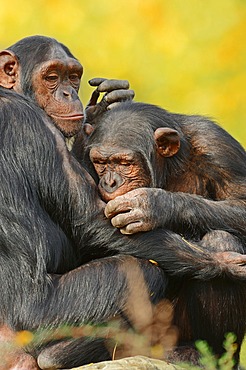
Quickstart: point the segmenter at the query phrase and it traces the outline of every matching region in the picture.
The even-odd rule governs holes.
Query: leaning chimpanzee
[[[105,209],[106,216],[111,219],[112,224],[124,234],[130,234],[162,227],[174,232],[189,244],[194,253],[194,262],[198,251],[202,244],[209,253],[227,251],[232,257],[234,252],[246,253],[246,153],[237,141],[213,122],[203,117],[174,114],[153,105],[141,103],[124,103],[103,115],[88,141],[87,155],[93,164],[99,179],[98,185],[103,200],[109,202]],[[178,326],[180,335],[179,344],[176,354],[177,358],[189,357],[191,352],[182,350],[181,346],[192,345],[196,339],[206,339],[217,355],[222,353],[222,344],[225,332],[234,332],[237,336],[238,349],[236,361],[245,332],[246,299],[245,292],[245,284],[216,278],[211,281],[197,281],[189,279],[170,281],[170,288],[167,295],[173,302],[175,309],[174,323]]]
[[[29,97],[45,110],[56,126],[64,134],[69,149],[71,149],[75,136],[81,133],[82,126],[84,119],[83,107],[78,96],[78,92],[83,71],[83,67],[66,46],[51,38],[43,36],[30,36],[22,39],[7,49],[0,51],[0,86],[10,89]],[[110,80],[99,78],[95,78],[88,82],[93,86],[97,86],[86,108],[86,121],[91,122],[95,118],[118,101],[131,100],[134,95],[134,91],[130,90],[128,81],[122,80]],[[96,103],[101,92],[105,92],[103,99],[98,103]],[[89,124],[85,123],[85,130]]]

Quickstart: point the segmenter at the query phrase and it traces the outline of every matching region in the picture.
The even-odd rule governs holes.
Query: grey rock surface
[[[164,361],[149,358],[142,356],[137,356],[133,357],[125,358],[118,360],[112,361],[108,361],[86,365],[73,370],[121,370],[125,369],[142,370],[181,370],[183,369],[179,366],[168,363]]]

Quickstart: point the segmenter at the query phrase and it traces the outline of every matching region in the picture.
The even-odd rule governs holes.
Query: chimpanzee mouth
[[[54,119],[64,120],[75,121],[82,120],[84,119],[84,115],[82,114],[67,115],[65,116],[58,116],[53,114],[49,115]]]

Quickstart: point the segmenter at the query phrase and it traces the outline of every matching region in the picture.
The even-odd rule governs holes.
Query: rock
[[[72,370],[121,370],[125,369],[127,370],[131,369],[132,370],[181,370],[183,369],[179,366],[168,363],[164,361],[149,358],[142,356],[135,356],[113,361],[107,361],[98,363],[94,363],[79,367]]]

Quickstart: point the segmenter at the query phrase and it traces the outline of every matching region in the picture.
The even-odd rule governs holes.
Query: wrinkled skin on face
[[[64,55],[62,58],[45,62],[34,71],[32,81],[33,90],[35,95],[35,98],[40,107],[45,110],[47,114],[51,117],[54,123],[66,138],[76,135],[81,130],[84,117],[83,108],[82,104],[78,96],[78,91],[80,86],[80,82],[83,71],[81,64],[77,60],[68,57]]]
[[[90,147],[90,159],[99,178],[98,188],[104,201],[108,202],[105,209],[105,216],[111,220],[112,225],[120,229],[121,234],[132,234],[137,232],[148,231],[161,226],[164,218],[163,203],[166,192],[162,189],[153,187],[154,182],[153,173],[150,168],[150,159],[139,150],[136,143],[139,143],[139,137],[133,142],[127,141],[127,133],[130,129],[131,117],[123,118],[118,127],[125,130],[126,141],[123,148],[116,139],[117,135],[117,127],[113,129],[111,123],[99,122],[99,126],[103,124],[103,131],[105,138]],[[163,127],[151,132],[153,136],[152,141],[156,144],[152,146],[156,152],[156,157],[160,163],[166,158],[174,156],[179,150],[180,146],[180,139],[177,131],[167,127]],[[138,127],[138,136],[141,136],[141,130],[146,130]],[[111,140],[117,143],[111,146],[108,144]],[[148,144],[143,141],[143,147]],[[166,214],[167,219],[170,216]]]
[[[142,155],[129,149],[108,146],[104,146],[98,147],[93,147],[90,151],[90,158],[93,164],[99,178],[99,182],[98,187],[103,200],[108,203],[105,209],[105,213],[106,217],[111,218],[112,225],[119,228],[122,234],[131,234],[140,231],[147,231],[153,229],[154,215],[151,211],[152,207],[155,210],[154,199],[150,202],[148,198],[148,191],[152,181],[150,173]],[[121,203],[123,214],[119,209],[118,198]],[[129,191],[132,195],[131,202],[129,202]]]
[[[140,154],[128,149],[106,146],[95,147],[90,150],[90,158],[99,177],[99,190],[104,201],[108,202],[116,197],[126,193],[134,189],[141,187],[148,187],[151,183],[151,178],[146,165],[142,159]]]

